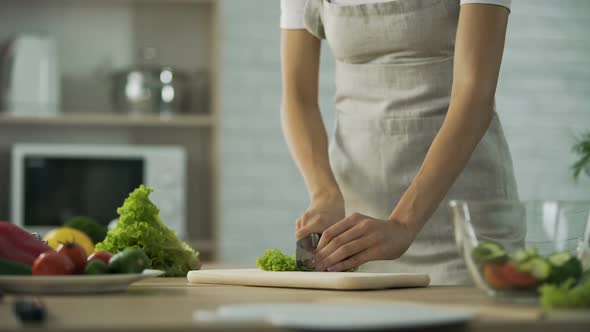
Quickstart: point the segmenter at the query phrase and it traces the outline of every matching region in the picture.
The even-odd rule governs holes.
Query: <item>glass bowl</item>
[[[571,272],[563,273],[563,266],[568,259],[567,268],[573,267],[577,272],[588,269],[589,262],[590,212],[590,201],[468,201],[452,200],[449,205],[454,227],[455,239],[459,251],[476,286],[485,291],[490,296],[512,300],[536,300],[538,296],[538,286],[548,282],[560,283],[560,276],[567,275]]]

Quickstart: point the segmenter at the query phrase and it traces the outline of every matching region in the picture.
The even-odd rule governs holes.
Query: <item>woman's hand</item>
[[[339,199],[324,200],[312,202],[311,206],[306,211],[296,222],[296,238],[299,239],[303,238],[313,233],[322,233],[327,229],[345,217],[344,202],[342,198],[338,198]]]
[[[316,259],[312,266],[318,271],[327,271],[336,272],[355,268],[369,261],[378,260],[390,260],[398,258],[405,253],[415,238],[417,232],[410,226],[395,220],[381,220],[360,214],[354,213],[325,230],[322,235],[316,251]]]

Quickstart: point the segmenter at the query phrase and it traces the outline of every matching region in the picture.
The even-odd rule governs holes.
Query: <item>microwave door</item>
[[[88,216],[105,225],[117,217],[116,211],[130,192],[144,182],[144,167],[142,159],[107,159],[31,157],[25,161],[25,173],[24,222],[26,226],[55,227],[61,225],[74,216]]]

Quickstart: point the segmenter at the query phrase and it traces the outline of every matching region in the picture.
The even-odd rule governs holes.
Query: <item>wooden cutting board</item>
[[[188,281],[192,283],[240,285],[274,287],[346,290],[363,290],[414,287],[427,287],[431,281],[427,274],[389,273],[347,272],[269,272],[256,269],[220,269],[218,270],[206,270],[190,271],[187,276]]]

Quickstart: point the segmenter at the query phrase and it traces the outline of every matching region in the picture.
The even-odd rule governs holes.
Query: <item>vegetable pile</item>
[[[142,185],[131,193],[122,206],[117,211],[120,217],[116,227],[105,234],[106,228],[89,217],[75,217],[68,221],[65,226],[54,229],[44,236],[45,243],[37,237],[9,222],[0,222],[0,275],[57,275],[123,273],[139,273],[148,268],[164,270],[167,276],[181,276],[192,270],[200,268],[199,254],[186,243],[178,239],[173,231],[160,220],[158,208],[150,201],[148,196],[153,190]]]
[[[192,248],[185,242],[181,241],[172,230],[163,223],[159,216],[159,210],[148,197],[153,190],[142,185],[133,191],[117,211],[120,217],[115,227],[108,231],[107,235],[103,242],[97,244],[95,249],[115,253],[120,252],[127,248],[139,248],[145,252],[150,261],[151,268],[165,271],[165,276],[184,276],[188,271],[200,268],[199,253]]]
[[[561,252],[546,256],[540,256],[535,248],[531,248],[519,250],[510,256],[502,245],[491,241],[480,243],[471,253],[474,262],[478,266],[485,281],[491,288],[501,291],[527,291],[541,294],[541,303],[545,308],[584,307],[590,307],[590,272],[588,271],[583,274],[581,261],[567,252]]]
[[[63,275],[86,274],[127,273],[140,273],[149,266],[150,262],[145,253],[140,249],[129,248],[114,256],[107,252],[94,252],[88,256],[88,248],[77,242],[66,240],[57,244],[55,250],[33,235],[11,223],[5,222],[0,222],[0,275]],[[68,235],[72,235],[68,229],[57,231],[64,232]],[[66,238],[75,239],[70,236],[66,236]]]

